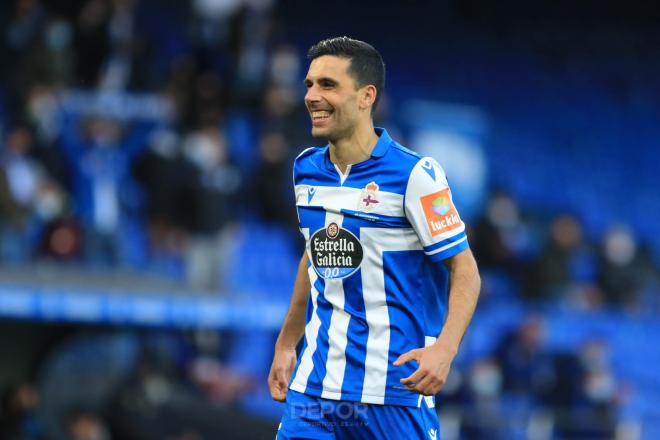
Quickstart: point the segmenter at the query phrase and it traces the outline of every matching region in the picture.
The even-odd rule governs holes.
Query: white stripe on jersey
[[[317,314],[317,300],[319,293],[314,286],[318,276],[311,264],[308,268],[308,274],[311,287],[311,297],[313,308],[311,317],[305,328],[306,347],[301,357],[299,365],[295,376],[290,386],[294,391],[304,393],[309,376],[314,368],[312,358],[313,353],[316,352],[318,331],[321,325],[321,322]],[[309,242],[310,233],[308,228],[304,228],[302,231],[307,242]],[[307,249],[308,253],[309,256],[309,249]]]
[[[363,196],[363,190],[358,188],[344,187],[313,186],[307,185],[295,185],[296,203],[297,206],[321,206],[330,212],[340,213],[342,209],[359,210],[359,203]],[[380,190],[376,192],[376,198],[378,202],[370,213],[398,217],[404,217],[405,213],[402,194],[393,193]],[[314,192],[310,200],[309,188],[313,188]]]
[[[341,391],[346,364],[346,357],[345,352],[347,344],[347,333],[350,320],[350,316],[344,309],[345,301],[343,283],[343,279],[325,279],[324,297],[333,307],[328,334],[329,347],[326,365],[326,374],[323,380],[323,387],[322,398],[337,399],[341,399]],[[325,224],[326,228],[330,223],[335,223],[341,227],[344,216],[329,212],[326,215]]]
[[[383,269],[383,251],[402,250],[422,250],[421,245],[413,229],[407,228],[361,228],[360,235],[365,241],[369,241],[372,245],[364,247],[364,255],[361,268],[363,295],[365,306],[366,319],[369,329],[366,352],[365,371],[361,402],[365,403],[384,404],[389,359],[390,325],[385,286],[385,279]]]

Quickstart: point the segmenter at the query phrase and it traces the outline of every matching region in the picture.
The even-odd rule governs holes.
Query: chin
[[[328,130],[320,127],[312,127],[311,133],[312,137],[322,139],[327,139],[329,136]]]

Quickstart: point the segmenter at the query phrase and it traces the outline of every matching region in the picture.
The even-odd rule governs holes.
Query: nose
[[[308,88],[304,98],[305,103],[308,105],[320,102],[321,98],[316,87],[312,86]]]

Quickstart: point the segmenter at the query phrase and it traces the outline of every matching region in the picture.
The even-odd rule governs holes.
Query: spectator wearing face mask
[[[183,144],[184,169],[191,170],[185,181],[186,206],[182,207],[180,214],[183,227],[189,236],[186,252],[186,262],[187,278],[190,285],[197,288],[214,289],[220,285],[222,276],[223,256],[232,222],[237,215],[236,198],[240,182],[240,174],[229,160],[224,133],[217,125],[209,123],[196,130],[191,131],[184,139]]]

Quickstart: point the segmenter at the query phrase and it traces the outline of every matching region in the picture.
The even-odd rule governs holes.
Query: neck
[[[340,170],[344,173],[349,165],[361,162],[369,158],[373,149],[378,141],[378,136],[375,132],[373,124],[370,120],[368,124],[363,124],[355,129],[350,136],[330,142],[330,158],[332,162],[338,166]]]

